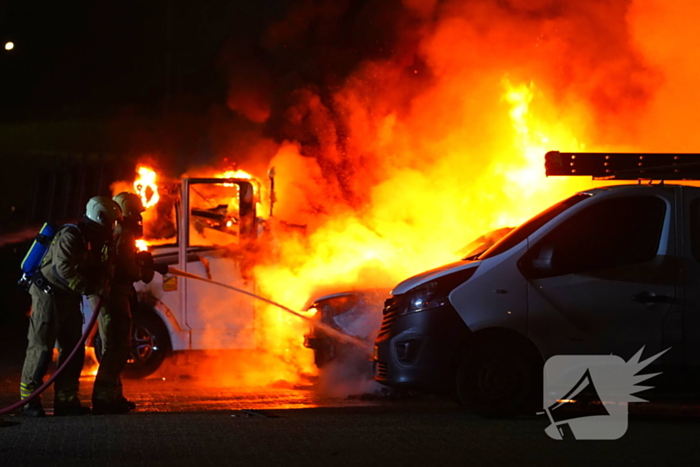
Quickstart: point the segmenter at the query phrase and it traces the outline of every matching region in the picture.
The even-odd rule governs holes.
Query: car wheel
[[[134,379],[143,378],[152,374],[161,366],[170,348],[170,344],[167,329],[159,317],[149,313],[140,313],[136,311],[132,317],[131,344],[130,356],[122,373],[123,377]]]
[[[525,412],[540,396],[536,389],[541,386],[541,365],[525,351],[505,342],[499,342],[479,343],[464,355],[457,372],[456,390],[459,401],[481,416],[502,418],[514,416]]]

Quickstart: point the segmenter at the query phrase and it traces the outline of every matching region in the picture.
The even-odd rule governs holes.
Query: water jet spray
[[[341,332],[325,324],[312,319],[279,303],[266,298],[238,288],[184,271],[169,266],[168,273],[173,275],[205,282],[235,291],[249,296],[279,308],[288,313],[308,322],[313,326],[321,330],[327,334],[343,342],[354,345],[365,351],[371,356],[372,350],[368,343],[354,337]]]

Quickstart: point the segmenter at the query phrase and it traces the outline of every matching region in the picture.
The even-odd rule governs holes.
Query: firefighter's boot
[[[127,399],[122,395],[117,398],[117,402],[128,407],[130,411],[135,410],[137,406],[134,402]]]
[[[32,417],[43,417],[46,415],[42,405],[41,398],[37,396],[22,407],[22,411],[25,416]],[[22,400],[27,399],[35,391],[38,386],[32,383],[28,383],[20,382],[20,396]]]
[[[132,410],[132,408],[128,401],[123,402],[123,401],[116,400],[106,401],[108,400],[93,399],[93,405],[92,412],[95,414],[123,414],[127,413]],[[133,406],[135,409],[135,404]]]
[[[32,401],[23,406],[22,411],[23,415],[29,417],[45,417],[46,414],[43,408],[41,401],[36,399]]]
[[[90,408],[82,406],[77,394],[71,393],[57,392],[54,402],[54,416],[78,416],[90,414]]]
[[[93,413],[98,414],[123,414],[135,409],[136,405],[132,402],[127,400],[123,395],[121,389],[121,384],[116,385],[107,383],[103,381],[96,381],[94,386],[92,399]]]

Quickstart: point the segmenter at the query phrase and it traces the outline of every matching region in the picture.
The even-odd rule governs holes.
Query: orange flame
[[[85,350],[86,352],[83,367],[81,371],[81,378],[85,378],[89,379],[94,378],[97,374],[99,367],[99,363],[95,353],[95,348],[90,346],[86,346]]]
[[[143,166],[139,166],[137,172],[139,176],[134,183],[134,188],[136,192],[141,198],[144,208],[148,209],[158,203],[160,197],[158,191],[158,187],[156,183],[157,174],[153,169]]]
[[[138,251],[148,251],[148,246],[149,246],[148,242],[144,239],[137,239],[136,242],[136,247]]]
[[[243,179],[253,179],[252,175],[244,171],[239,169],[240,170],[228,170],[215,176],[218,178],[222,178]]]

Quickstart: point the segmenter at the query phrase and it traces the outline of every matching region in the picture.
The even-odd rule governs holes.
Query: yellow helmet
[[[124,218],[141,219],[141,213],[145,211],[141,198],[136,194],[128,192],[122,192],[114,196],[113,200],[120,206]]]

